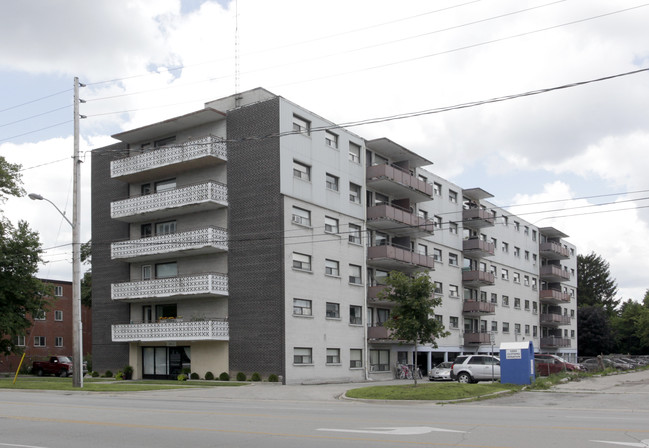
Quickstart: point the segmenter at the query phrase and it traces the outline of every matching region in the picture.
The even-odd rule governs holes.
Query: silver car
[[[451,380],[451,373],[452,362],[442,362],[435,366],[429,373],[429,381],[442,380]]]
[[[461,383],[473,383],[486,380],[500,380],[500,362],[499,358],[489,355],[463,355],[457,357],[453,363],[451,372],[452,378]]]

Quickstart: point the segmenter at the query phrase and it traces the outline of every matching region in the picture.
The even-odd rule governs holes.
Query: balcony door
[[[190,354],[192,348],[188,347],[142,347],[143,373],[143,378],[148,379],[176,379],[184,367],[191,368]]]

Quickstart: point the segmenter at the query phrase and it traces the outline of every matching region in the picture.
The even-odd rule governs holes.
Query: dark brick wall
[[[280,141],[278,137],[236,141],[248,137],[265,136],[279,132],[279,97],[228,112],[227,123],[228,153],[229,245],[228,261],[229,285],[229,309],[230,331],[229,354],[231,372],[258,372],[263,375],[274,374],[285,376],[284,367],[284,309],[283,202],[280,192]]]
[[[129,322],[129,305],[121,303],[111,302],[111,283],[129,281],[129,263],[111,260],[110,245],[112,241],[128,238],[128,224],[110,219],[110,202],[128,197],[128,183],[110,179],[110,161],[120,156],[122,150],[126,148],[126,144],[116,144],[93,151],[91,171],[92,225],[92,276],[93,358],[92,369],[102,373],[107,369],[115,372],[128,364],[128,343],[112,343],[111,338],[111,324]]]

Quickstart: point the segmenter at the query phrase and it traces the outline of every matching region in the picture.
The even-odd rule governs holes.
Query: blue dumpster
[[[505,383],[525,385],[531,384],[535,379],[534,350],[532,341],[523,341],[521,342],[503,342],[500,346],[500,355],[501,383]]]

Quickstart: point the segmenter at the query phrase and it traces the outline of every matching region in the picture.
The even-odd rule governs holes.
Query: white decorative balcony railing
[[[128,300],[149,298],[209,296],[228,296],[228,275],[212,273],[213,274],[202,274],[141,281],[118,283],[111,284],[111,300]]]
[[[227,206],[227,185],[214,181],[209,181],[204,183],[196,184],[162,192],[134,197],[117,201],[111,203],[111,218],[116,219],[123,219],[139,215],[147,215],[188,206],[197,206],[210,203],[220,206]]]
[[[226,229],[211,226],[206,228],[190,231],[161,235],[133,240],[118,242],[111,244],[111,259],[138,259],[149,258],[157,255],[190,251],[194,252],[207,251],[227,251],[228,247],[228,235]]]
[[[148,151],[132,156],[117,160],[111,161],[111,178],[117,178],[176,164],[198,159],[210,157],[220,160],[227,161],[227,147],[224,139],[211,135],[205,137],[187,142],[181,145],[167,146]]]
[[[152,323],[117,324],[111,326],[112,334],[112,342],[118,342],[157,341],[181,341],[212,340],[229,341],[229,323],[225,320],[206,320],[204,321],[191,321],[185,322],[181,321]]]

